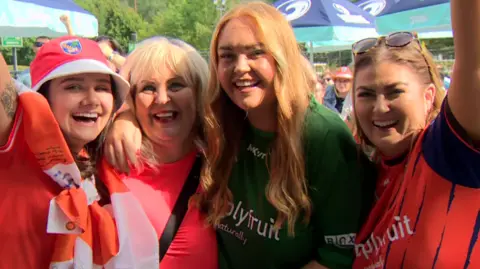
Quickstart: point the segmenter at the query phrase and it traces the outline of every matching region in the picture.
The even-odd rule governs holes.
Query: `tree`
[[[208,50],[210,43],[210,41],[214,26],[218,20],[219,14],[212,0],[196,0],[194,5],[191,1],[185,0],[166,0],[166,8],[164,12],[159,12],[153,19],[152,24],[155,33],[166,36],[181,39],[191,44],[200,50]]]
[[[130,37],[132,32],[137,32],[138,38],[142,39],[153,34],[148,26],[148,23],[137,13],[131,8],[123,4],[118,0],[76,0],[76,3],[93,14],[97,18],[99,25],[99,35],[106,35],[115,38],[125,49],[128,45]]]

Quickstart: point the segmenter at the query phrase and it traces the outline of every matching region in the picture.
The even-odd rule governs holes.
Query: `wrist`
[[[111,53],[108,54],[107,59],[108,61],[112,62],[114,59],[115,55],[119,54],[117,52],[112,50]]]

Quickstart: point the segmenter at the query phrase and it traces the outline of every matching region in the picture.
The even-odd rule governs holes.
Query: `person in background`
[[[119,43],[113,38],[106,36],[98,36],[95,40],[99,45],[103,53],[107,59],[109,63],[109,65],[114,71],[119,72],[119,71],[125,62],[125,55],[124,51]]]
[[[325,69],[322,74],[321,77],[321,82],[324,89],[328,89],[326,88],[330,85],[333,85],[333,80],[331,72],[329,69]]]
[[[331,110],[341,115],[344,104],[345,99],[352,88],[353,75],[349,67],[344,66],[339,68],[335,73],[333,77],[334,84],[327,87],[323,101],[324,105]]]
[[[29,88],[31,88],[31,82],[30,67],[18,74],[17,79],[20,82]],[[34,43],[32,47],[35,56],[36,56],[41,47],[46,43],[50,42],[50,38],[45,36],[40,36],[36,38]]]

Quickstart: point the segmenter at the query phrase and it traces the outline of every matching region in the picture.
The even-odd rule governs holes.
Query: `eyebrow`
[[[231,45],[227,45],[219,46],[218,50],[220,51],[221,50],[231,51],[236,49],[245,50],[251,50],[257,48],[263,48],[265,47],[263,43],[259,42],[259,43],[247,45],[239,45],[235,46]]]
[[[395,82],[397,83],[393,83],[385,85],[382,87],[388,90],[392,90],[401,85],[404,86],[408,86],[408,83],[400,82]],[[377,88],[377,85],[363,85],[356,87],[355,91],[359,90],[363,90],[366,91],[375,92],[375,90],[373,89]]]

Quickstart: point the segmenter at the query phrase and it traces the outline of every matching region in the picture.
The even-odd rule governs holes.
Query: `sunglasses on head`
[[[36,41],[38,42],[34,42],[34,46],[38,48],[42,47],[45,43],[44,42],[40,42]]]
[[[408,32],[397,32],[389,35],[376,38],[368,38],[361,40],[357,42],[352,45],[352,51],[355,56],[361,54],[365,53],[374,48],[378,45],[380,40],[385,40],[385,45],[389,47],[399,48],[404,47],[411,43],[411,42],[415,40],[421,46],[420,42],[418,41],[418,37],[416,33]]]

